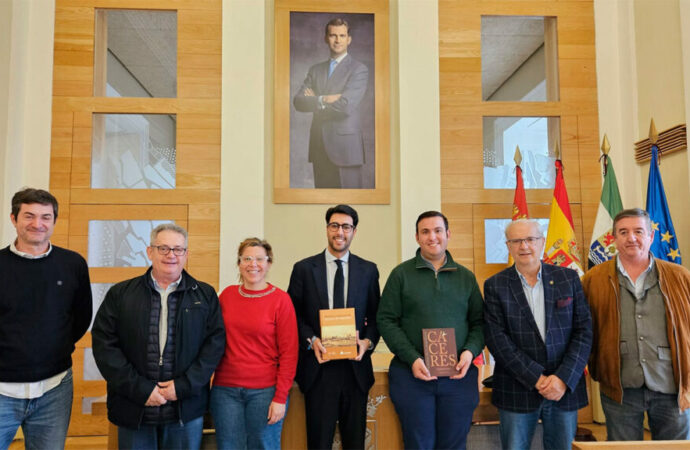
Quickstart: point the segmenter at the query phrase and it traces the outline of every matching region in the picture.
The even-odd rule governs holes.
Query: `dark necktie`
[[[344,262],[338,259],[335,261],[338,267],[336,271],[334,280],[333,301],[333,308],[344,308],[344,274],[342,264]]]

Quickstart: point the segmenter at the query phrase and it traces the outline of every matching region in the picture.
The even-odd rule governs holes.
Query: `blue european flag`
[[[658,166],[658,147],[652,144],[650,167],[647,191],[646,209],[650,216],[654,233],[654,240],[650,249],[655,257],[668,261],[681,264],[681,257],[678,243],[672,221],[661,177]]]

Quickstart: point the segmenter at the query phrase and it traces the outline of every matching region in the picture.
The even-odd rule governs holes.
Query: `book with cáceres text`
[[[458,363],[457,349],[454,328],[427,328],[422,329],[423,337],[424,359],[431,376],[443,377],[448,376],[453,376],[459,373],[455,368]]]
[[[320,309],[321,342],[327,351],[323,356],[327,360],[345,359],[357,357],[357,338],[355,320],[355,312],[354,308],[338,308],[334,309]]]

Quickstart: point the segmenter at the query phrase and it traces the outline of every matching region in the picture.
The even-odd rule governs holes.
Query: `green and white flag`
[[[604,163],[605,170],[604,181],[599,205],[593,231],[589,253],[589,268],[611,259],[615,256],[617,252],[612,231],[613,219],[623,208],[614,169],[609,155],[604,155],[605,160]]]

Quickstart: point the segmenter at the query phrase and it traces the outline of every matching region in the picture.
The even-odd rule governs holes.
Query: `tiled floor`
[[[107,449],[107,436],[87,436],[83,437],[72,437],[67,439],[65,450],[103,450]],[[593,424],[581,424],[580,426],[591,430],[597,441],[606,441],[606,430],[605,425]],[[24,448],[23,441],[14,441],[9,448],[11,450],[23,450]],[[650,439],[649,433],[645,433],[645,439]]]

